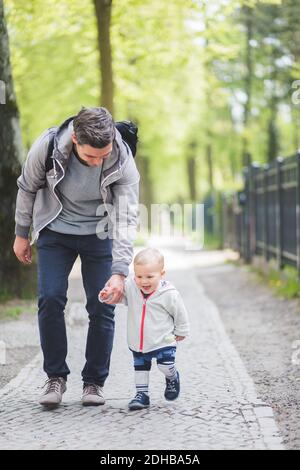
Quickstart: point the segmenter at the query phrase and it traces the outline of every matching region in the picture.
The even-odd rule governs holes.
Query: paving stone
[[[119,305],[116,310],[116,333],[111,363],[111,373],[105,385],[106,405],[95,408],[82,407],[80,400],[82,391],[80,371],[83,365],[87,324],[84,295],[79,295],[77,282],[74,297],[70,296],[69,311],[72,317],[67,322],[69,351],[68,358],[71,374],[68,380],[68,388],[61,407],[52,411],[45,411],[37,404],[45,378],[42,368],[42,358],[40,354],[20,372],[18,376],[0,390],[0,414],[1,418],[0,449],[181,449],[283,449],[271,408],[264,404],[257,395],[253,382],[225,331],[215,304],[208,298],[192,269],[185,268],[168,271],[168,277],[181,292],[190,315],[191,327],[191,337],[178,345],[177,365],[181,375],[182,389],[179,399],[175,402],[166,402],[163,396],[165,383],[164,378],[154,363],[150,375],[151,406],[148,410],[129,412],[127,406],[134,393],[134,378],[131,354],[126,344],[126,308]],[[71,293],[74,280],[70,279]],[[31,334],[36,336],[36,331],[32,330]]]

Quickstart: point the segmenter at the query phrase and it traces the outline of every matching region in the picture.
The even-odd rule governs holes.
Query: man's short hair
[[[74,119],[73,124],[75,134],[79,145],[88,145],[95,148],[102,148],[107,146],[113,141],[115,134],[115,127],[113,119],[111,115],[107,109],[103,107],[92,107],[88,108],[82,107],[78,114]]]

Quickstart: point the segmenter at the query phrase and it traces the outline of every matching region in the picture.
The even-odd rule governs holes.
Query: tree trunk
[[[145,205],[148,211],[148,226],[150,232],[151,230],[151,205],[154,201],[153,200],[153,189],[152,182],[150,176],[150,163],[148,158],[145,157],[144,158],[140,152],[136,161],[138,170],[140,174],[140,204]]]
[[[98,44],[100,55],[101,86],[101,105],[109,110],[112,115],[114,115],[114,101],[113,103],[114,95],[113,75],[112,64],[112,56],[110,36],[111,11],[112,7],[112,0],[94,0],[96,14],[98,34]]]
[[[267,158],[268,162],[272,162],[276,158],[278,157],[279,151],[279,139],[277,125],[278,100],[277,95],[277,89],[276,85],[277,81],[277,76],[278,72],[276,66],[276,58],[277,58],[275,49],[273,49],[271,56],[271,63],[273,68],[270,78],[273,84],[272,89],[272,93],[269,106],[270,110],[270,116],[268,124],[268,153]]]
[[[205,148],[205,157],[207,164],[209,183],[210,193],[212,193],[214,188],[213,185],[213,169],[212,146],[214,135],[212,129],[213,125],[212,124],[213,122],[212,111],[214,108],[212,101],[212,90],[210,84],[210,77],[212,65],[212,59],[206,51],[203,62],[204,66],[204,91],[205,113],[206,114],[205,119],[204,132],[206,141]],[[209,22],[207,16],[207,4],[203,1],[203,7],[202,11],[203,17],[203,21],[205,26],[205,30],[209,32]],[[207,51],[210,44],[208,37],[205,37],[205,50]]]
[[[197,197],[196,180],[196,158],[195,154],[197,147],[197,146],[196,142],[192,141],[191,140],[189,147],[189,154],[186,162],[187,166],[188,179],[189,191],[190,201],[195,202]]]
[[[278,157],[279,152],[278,137],[278,132],[276,124],[276,115],[272,113],[272,115],[269,121],[268,126],[268,153],[267,157],[269,163],[273,161],[274,159]]]
[[[246,21],[245,19],[246,33],[246,54],[245,61],[246,67],[245,86],[246,102],[244,108],[244,115],[243,119],[244,129],[246,131],[249,124],[251,108],[252,90],[253,64],[251,41],[253,37],[253,8],[246,6],[245,9]],[[247,155],[249,151],[248,146],[248,139],[245,134],[242,141],[242,164],[246,166]]]
[[[8,34],[4,14],[4,9],[3,0],[0,0],[0,75],[2,96],[0,102],[0,298],[7,295],[21,295],[30,284],[32,276],[28,276],[29,272],[34,272],[33,267],[23,267],[14,255],[12,248],[14,237],[14,221],[15,205],[17,190],[16,180],[20,173],[21,167],[20,163],[22,154],[21,134],[19,123],[19,116],[13,84],[10,61]]]
[[[300,113],[298,108],[292,103],[290,106],[291,110],[293,129],[293,143],[295,151],[299,150],[300,144],[299,132],[300,126]]]
[[[208,173],[209,183],[210,193],[213,193],[214,189],[213,172],[213,167],[212,150],[212,146],[210,142],[206,147],[206,157],[207,161]]]
[[[189,180],[189,190],[190,200],[195,203],[197,195],[196,192],[196,161],[195,157],[191,156],[187,160],[188,182]]]

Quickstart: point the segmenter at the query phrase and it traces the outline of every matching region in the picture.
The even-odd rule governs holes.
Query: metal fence
[[[251,262],[254,255],[264,256],[265,260],[275,259],[279,269],[288,264],[297,267],[300,276],[300,150],[296,155],[286,158],[278,158],[271,163],[266,165],[252,164],[244,169],[244,190],[228,198],[224,197],[223,210],[223,233],[224,245],[237,249],[247,262]]]

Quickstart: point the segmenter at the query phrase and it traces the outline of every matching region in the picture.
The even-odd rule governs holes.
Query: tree
[[[247,130],[249,123],[251,112],[252,85],[253,79],[253,58],[251,42],[253,38],[253,8],[246,5],[244,9],[246,35],[245,48],[245,59],[246,71],[244,81],[245,79],[245,86],[244,90],[246,95],[246,101],[244,106],[244,110],[243,123],[245,131],[242,141],[242,161],[244,165],[248,165],[249,146],[248,141]]]
[[[4,103],[0,105],[0,228],[0,284],[1,288],[0,295],[11,294],[20,295],[24,287],[24,282],[28,277],[28,269],[21,266],[14,254],[12,249],[12,245],[14,237],[14,221],[15,205],[17,189],[16,180],[20,173],[20,162],[22,153],[21,134],[19,124],[19,114],[14,89],[10,61],[9,42],[4,12],[3,0],[0,0],[0,80],[4,83],[5,97]]]
[[[23,142],[27,146],[46,128],[61,123],[66,117],[76,113],[81,105],[96,106],[100,103],[112,110],[114,100],[114,118],[120,120],[129,118],[138,122],[140,140],[137,161],[141,169],[143,186],[141,193],[142,199],[158,202],[199,199],[209,191],[213,184],[215,190],[237,188],[241,183],[242,154],[252,153],[253,160],[263,163],[274,154],[292,154],[300,141],[300,108],[292,103],[292,82],[298,79],[300,70],[299,26],[300,0],[214,0],[172,0],[172,2],[132,0],[82,2],[78,0],[48,0],[46,9],[44,0],[5,0],[15,87],[21,114]],[[99,69],[99,52],[101,46],[100,57],[101,73]]]
[[[112,0],[94,0],[96,14],[98,35],[98,43],[100,55],[101,86],[101,106],[106,107],[114,116],[114,88],[113,79],[112,56],[110,36],[111,13],[112,5]]]

